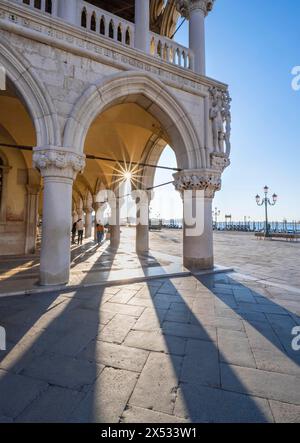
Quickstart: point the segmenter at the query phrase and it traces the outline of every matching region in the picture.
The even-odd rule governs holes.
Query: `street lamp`
[[[217,230],[218,216],[220,216],[221,212],[222,211],[218,210],[218,208],[215,208],[215,211],[212,212],[213,216],[214,218],[215,216],[215,227]]]
[[[272,203],[268,197],[269,187],[267,186],[264,187],[264,192],[265,196],[261,200],[261,198],[258,194],[256,197],[256,202],[258,206],[262,206],[265,205],[265,237],[269,237],[270,231],[269,233],[268,213],[268,205],[273,206],[275,206],[277,202],[278,198],[278,196],[274,193],[272,197]]]

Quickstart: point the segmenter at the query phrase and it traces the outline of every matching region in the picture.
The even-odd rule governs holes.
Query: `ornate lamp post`
[[[268,206],[275,206],[277,202],[278,196],[274,193],[272,197],[272,203],[268,197],[269,187],[265,185],[264,190],[265,197],[261,199],[261,198],[258,194],[256,197],[256,202],[258,206],[262,206],[265,205],[265,237],[269,237],[270,231],[269,233],[268,213]]]
[[[221,212],[222,211],[218,210],[218,208],[215,208],[215,209],[212,214],[213,214],[213,216],[215,219],[215,227],[217,230],[218,216],[220,216]]]

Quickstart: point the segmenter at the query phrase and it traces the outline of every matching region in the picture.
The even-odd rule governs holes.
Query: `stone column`
[[[25,253],[26,254],[34,254],[36,251],[37,224],[38,220],[38,211],[39,195],[41,188],[39,185],[27,185],[27,201],[26,220],[27,224],[26,225]]]
[[[74,25],[78,25],[79,23],[79,19],[81,12],[80,10],[79,12],[79,7],[78,0],[60,0],[57,7],[58,9],[57,13],[59,17],[70,23]]]
[[[212,202],[216,191],[221,189],[221,175],[218,171],[210,170],[187,170],[174,175],[175,181],[175,188],[180,191],[183,199],[184,207],[184,212],[183,253],[183,258],[184,266],[192,271],[196,271],[213,268],[214,264],[213,243],[212,208]]]
[[[116,197],[115,202],[115,207],[111,207],[112,215],[111,217],[112,223],[110,227],[110,232],[111,236],[110,239],[110,243],[111,247],[117,249],[120,243],[120,233],[121,235],[120,226],[120,201],[119,197]]]
[[[43,217],[42,240],[40,266],[40,285],[58,285],[68,283],[69,279],[70,265],[70,249],[71,227],[72,201],[72,189],[77,173],[83,170],[85,165],[84,156],[67,151],[62,148],[57,148],[45,149],[35,148],[33,156],[33,161],[34,165],[40,172],[44,180],[43,211]]]
[[[149,0],[135,0],[135,48],[143,51],[149,54],[150,46],[150,9]]]
[[[189,20],[189,46],[194,55],[194,60],[193,64],[195,72],[204,76],[206,72],[205,45],[205,18],[212,9],[213,8],[214,0],[176,0],[177,8],[182,15]]]
[[[85,216],[85,238],[87,239],[91,237],[92,235],[92,218],[93,208],[84,208]]]
[[[136,250],[138,254],[149,253],[149,203],[151,199],[151,193],[143,190],[141,195],[138,199],[137,204],[136,219],[137,217],[136,234]]]

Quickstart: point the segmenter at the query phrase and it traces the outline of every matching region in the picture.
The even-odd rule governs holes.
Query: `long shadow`
[[[0,325],[6,328],[8,349],[5,353],[0,352],[0,420],[12,420],[18,422],[65,422],[69,421],[82,422],[101,420],[101,410],[95,415],[95,397],[102,389],[96,381],[103,368],[97,346],[97,338],[102,327],[113,318],[114,314],[101,311],[101,304],[113,296],[114,292],[108,293],[104,287],[83,288],[72,292],[68,290],[21,297],[6,297],[0,299]],[[116,250],[110,251],[112,267]],[[84,410],[80,410],[79,406],[84,401]],[[100,265],[101,256],[94,266]]]
[[[151,287],[151,281],[147,282],[150,295],[166,346],[166,352],[171,363],[175,377],[174,386],[169,392],[170,402],[175,402],[173,413],[177,416],[184,417],[195,423],[212,422],[268,422],[272,419],[266,400],[251,397],[242,382],[229,364],[226,358],[218,348],[215,328],[202,324],[201,317],[205,324],[206,308],[208,316],[214,305],[213,294],[209,295],[203,291],[204,286],[195,280],[197,286],[190,283],[190,277],[177,280],[173,279],[179,284],[174,285],[170,279],[166,279],[160,288],[155,293]],[[222,389],[221,372],[221,365],[226,368],[226,378],[234,382],[235,393]],[[149,397],[145,402],[145,406],[151,409],[153,405],[152,401],[155,396],[160,397],[159,388],[152,386],[152,392],[144,393]],[[197,287],[200,295],[193,295]],[[162,396],[167,393],[162,389]],[[189,282],[186,288],[184,282]],[[164,398],[160,399],[164,404]]]
[[[220,302],[219,307],[219,311],[222,317],[222,311],[225,315],[228,308],[234,316],[244,321],[252,327],[253,331],[258,333],[277,350],[283,353],[291,360],[295,363],[300,366],[300,357],[299,352],[292,350],[292,329],[300,323],[300,316],[279,305],[271,299],[254,290],[249,288],[233,278],[227,275],[208,275],[204,277],[198,277],[198,280],[210,290]]]

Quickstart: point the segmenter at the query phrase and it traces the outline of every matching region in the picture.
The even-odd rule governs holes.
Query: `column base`
[[[184,257],[183,261],[184,267],[185,267],[190,270],[193,271],[209,270],[214,268],[214,257],[200,258]]]
[[[46,271],[40,271],[40,276],[39,285],[42,286],[55,286],[64,285],[68,284],[69,280],[69,269],[66,270],[61,272],[57,274],[52,274]]]

